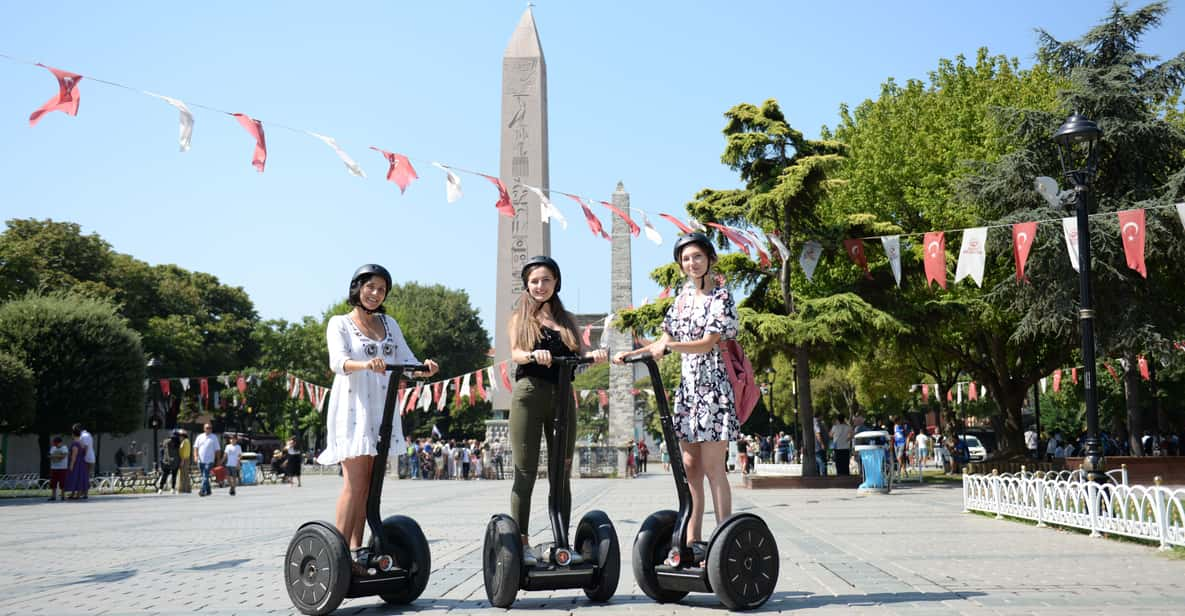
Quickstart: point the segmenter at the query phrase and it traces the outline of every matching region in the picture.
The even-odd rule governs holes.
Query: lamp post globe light
[[[1086,408],[1087,434],[1083,468],[1089,480],[1101,483],[1106,480],[1104,455],[1099,437],[1094,326],[1095,315],[1091,290],[1091,256],[1089,215],[1092,204],[1092,183],[1097,170],[1098,143],[1103,133],[1095,122],[1075,112],[1054,132],[1052,139],[1058,146],[1063,174],[1072,185],[1077,222],[1080,289],[1080,307],[1079,314],[1084,372],[1083,376]]]

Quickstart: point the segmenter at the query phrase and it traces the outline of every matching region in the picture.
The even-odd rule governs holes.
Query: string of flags
[[[268,158],[264,121],[252,116],[197,104],[187,104],[179,99],[1,54],[0,59],[47,69],[56,78],[59,90],[29,116],[30,126],[36,126],[47,113],[60,112],[77,117],[80,103],[80,82],[86,79],[150,96],[173,106],[179,113],[179,148],[182,153],[190,150],[195,121],[190,106],[230,116],[245,130],[254,143],[251,164],[262,174]],[[1078,242],[1075,217],[953,230],[962,232],[954,282],[969,278],[982,288],[989,228],[1011,227],[1017,281],[1028,280],[1023,271],[1040,224],[1060,222],[1071,266],[1078,271]],[[871,278],[864,241],[880,241],[898,287],[902,283],[901,238],[922,234],[924,246],[924,270],[927,287],[934,283],[946,290],[946,230],[920,233],[842,239],[842,251],[863,270],[865,278]],[[555,222],[567,230],[567,220],[549,196],[559,194],[577,203],[593,236],[611,239],[593,209],[602,206],[627,224],[632,237],[644,236],[658,246],[664,241],[645,210],[632,206],[627,209],[642,217],[641,226],[625,211],[609,202],[544,187],[523,186],[539,198],[542,222]],[[496,176],[433,161],[426,161],[371,145],[371,149],[382,155],[388,166],[385,178],[397,186],[402,195],[419,176],[412,161],[426,162],[445,173],[446,200],[452,204],[463,197],[460,173],[483,177],[493,185],[498,196],[494,206],[501,216],[514,217],[516,213],[505,183]],[[784,268],[793,252],[778,235],[711,222],[707,223],[748,257],[758,260],[763,268],[771,267],[776,256]],[[1185,203],[1116,212],[1128,267],[1146,277],[1145,252],[1145,210],[1174,207],[1185,227]],[[331,136],[270,122],[266,124],[310,136],[330,147],[353,177],[367,178],[365,171]],[[818,240],[806,240],[801,246],[798,263],[810,281],[825,249]],[[683,233],[708,230],[706,226],[693,218],[684,221],[670,214],[657,214]],[[1035,189],[1055,205],[1056,184],[1048,178],[1039,178]],[[1101,212],[1092,216],[1110,216]]]
[[[169,104],[179,112],[179,148],[182,153],[191,150],[195,121],[191,106],[231,117],[245,130],[254,143],[251,164],[260,173],[265,172],[268,150],[264,120],[247,114],[227,111],[201,104],[186,103],[179,99],[114,82],[82,75],[0,53],[0,57],[18,63],[44,68],[52,73],[58,83],[58,92],[31,114],[29,120],[30,126],[36,126],[46,114],[57,111],[72,116],[78,116],[80,100],[80,82],[86,79],[151,97]],[[511,217],[516,215],[508,189],[499,177],[438,162],[415,158],[371,145],[370,149],[382,155],[388,166],[385,179],[395,184],[402,195],[419,176],[412,162],[428,163],[445,174],[446,201],[451,204],[462,198],[463,192],[460,173],[483,177],[493,185],[498,195],[495,206],[500,215]],[[657,245],[661,245],[664,239],[651,222],[649,212],[630,205],[629,211],[641,216],[641,226],[624,210],[607,201],[594,199],[577,194],[523,184],[525,188],[540,197],[542,222],[556,222],[566,231],[567,220],[548,195],[563,195],[578,204],[590,230],[596,236],[611,239],[593,209],[599,206],[622,219],[629,227],[631,236],[636,238],[642,235]],[[305,129],[295,128],[267,121],[268,126],[282,128],[315,138],[331,149],[342,162],[351,176],[362,178],[368,177],[361,166],[332,137]],[[671,214],[659,214],[680,228],[704,230],[704,226],[693,219],[685,223]]]
[[[330,392],[329,388],[309,382],[288,373],[272,372],[262,377],[254,375],[240,374],[230,374],[211,376],[181,377],[165,377],[156,379],[162,396],[167,399],[174,394],[172,383],[176,380],[182,388],[178,395],[183,395],[195,386],[198,403],[202,408],[221,407],[229,397],[221,393],[229,390],[232,395],[237,391],[237,396],[245,401],[249,385],[263,378],[273,379],[283,375],[286,379],[286,389],[290,398],[308,400],[319,412]],[[152,380],[146,379],[143,384],[146,392]],[[221,389],[211,387],[212,382],[222,384]]]
[[[967,389],[967,401],[974,401],[980,398],[987,398],[987,388],[972,381],[961,381],[955,383],[953,388],[947,390],[947,401],[960,404],[964,401],[963,390]],[[1039,385],[1042,393],[1046,392],[1050,385],[1055,393],[1060,392],[1065,377],[1069,376],[1072,384],[1077,385],[1079,381],[1079,371],[1083,366],[1056,369],[1051,375],[1039,379]],[[929,402],[932,391],[936,402],[940,391],[938,383],[920,383],[909,386],[911,393],[920,389],[923,403]],[[1142,355],[1138,355],[1136,367],[1143,381],[1151,381],[1151,372],[1148,360]],[[1100,362],[1116,383],[1122,385],[1121,377],[1109,361]],[[1173,347],[1179,351],[1185,351],[1185,342],[1174,342]],[[1128,362],[1122,358],[1117,361],[1125,372],[1129,369]]]

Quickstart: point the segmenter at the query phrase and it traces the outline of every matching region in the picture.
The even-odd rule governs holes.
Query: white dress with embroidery
[[[390,316],[380,315],[385,326],[385,334],[382,340],[373,340],[365,335],[348,315],[335,315],[329,321],[326,333],[330,368],[336,374],[331,390],[326,420],[327,434],[327,447],[315,460],[322,465],[336,464],[351,457],[377,455],[379,432],[390,374],[381,375],[369,370],[359,370],[346,375],[343,367],[346,360],[367,361],[381,355],[388,364],[419,364],[409,348],[396,321]],[[401,416],[397,413],[394,418],[389,455],[397,455],[405,450]]]

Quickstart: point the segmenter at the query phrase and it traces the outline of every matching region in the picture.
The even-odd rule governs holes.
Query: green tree
[[[34,374],[22,361],[10,354],[0,351],[0,432],[22,432],[34,417],[35,409],[34,389],[35,383]]]
[[[38,435],[41,450],[48,448],[50,434],[67,432],[73,423],[81,422],[93,432],[125,433],[140,427],[144,419],[144,393],[145,361],[138,335],[130,329],[109,302],[61,293],[32,295],[0,305],[0,350],[15,356],[35,374],[35,415],[25,429]],[[48,474],[48,461],[42,459],[42,474]]]
[[[15,297],[37,289],[55,290],[70,289],[81,283],[89,282],[95,288],[91,290],[100,295],[110,295],[111,290],[101,283],[103,275],[110,266],[112,258],[111,246],[96,234],[82,235],[80,226],[75,223],[30,219],[9,219],[4,233],[0,235],[0,300]]]

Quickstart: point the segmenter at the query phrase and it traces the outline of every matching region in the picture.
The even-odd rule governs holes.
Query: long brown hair
[[[544,304],[535,300],[525,289],[517,303],[510,324],[516,347],[523,350],[531,350],[542,337],[542,331],[537,316]],[[553,319],[559,327],[559,332],[564,345],[574,352],[580,350],[580,343],[576,334],[576,327],[572,314],[565,309],[557,294],[553,294],[546,303],[550,303],[550,309]]]

